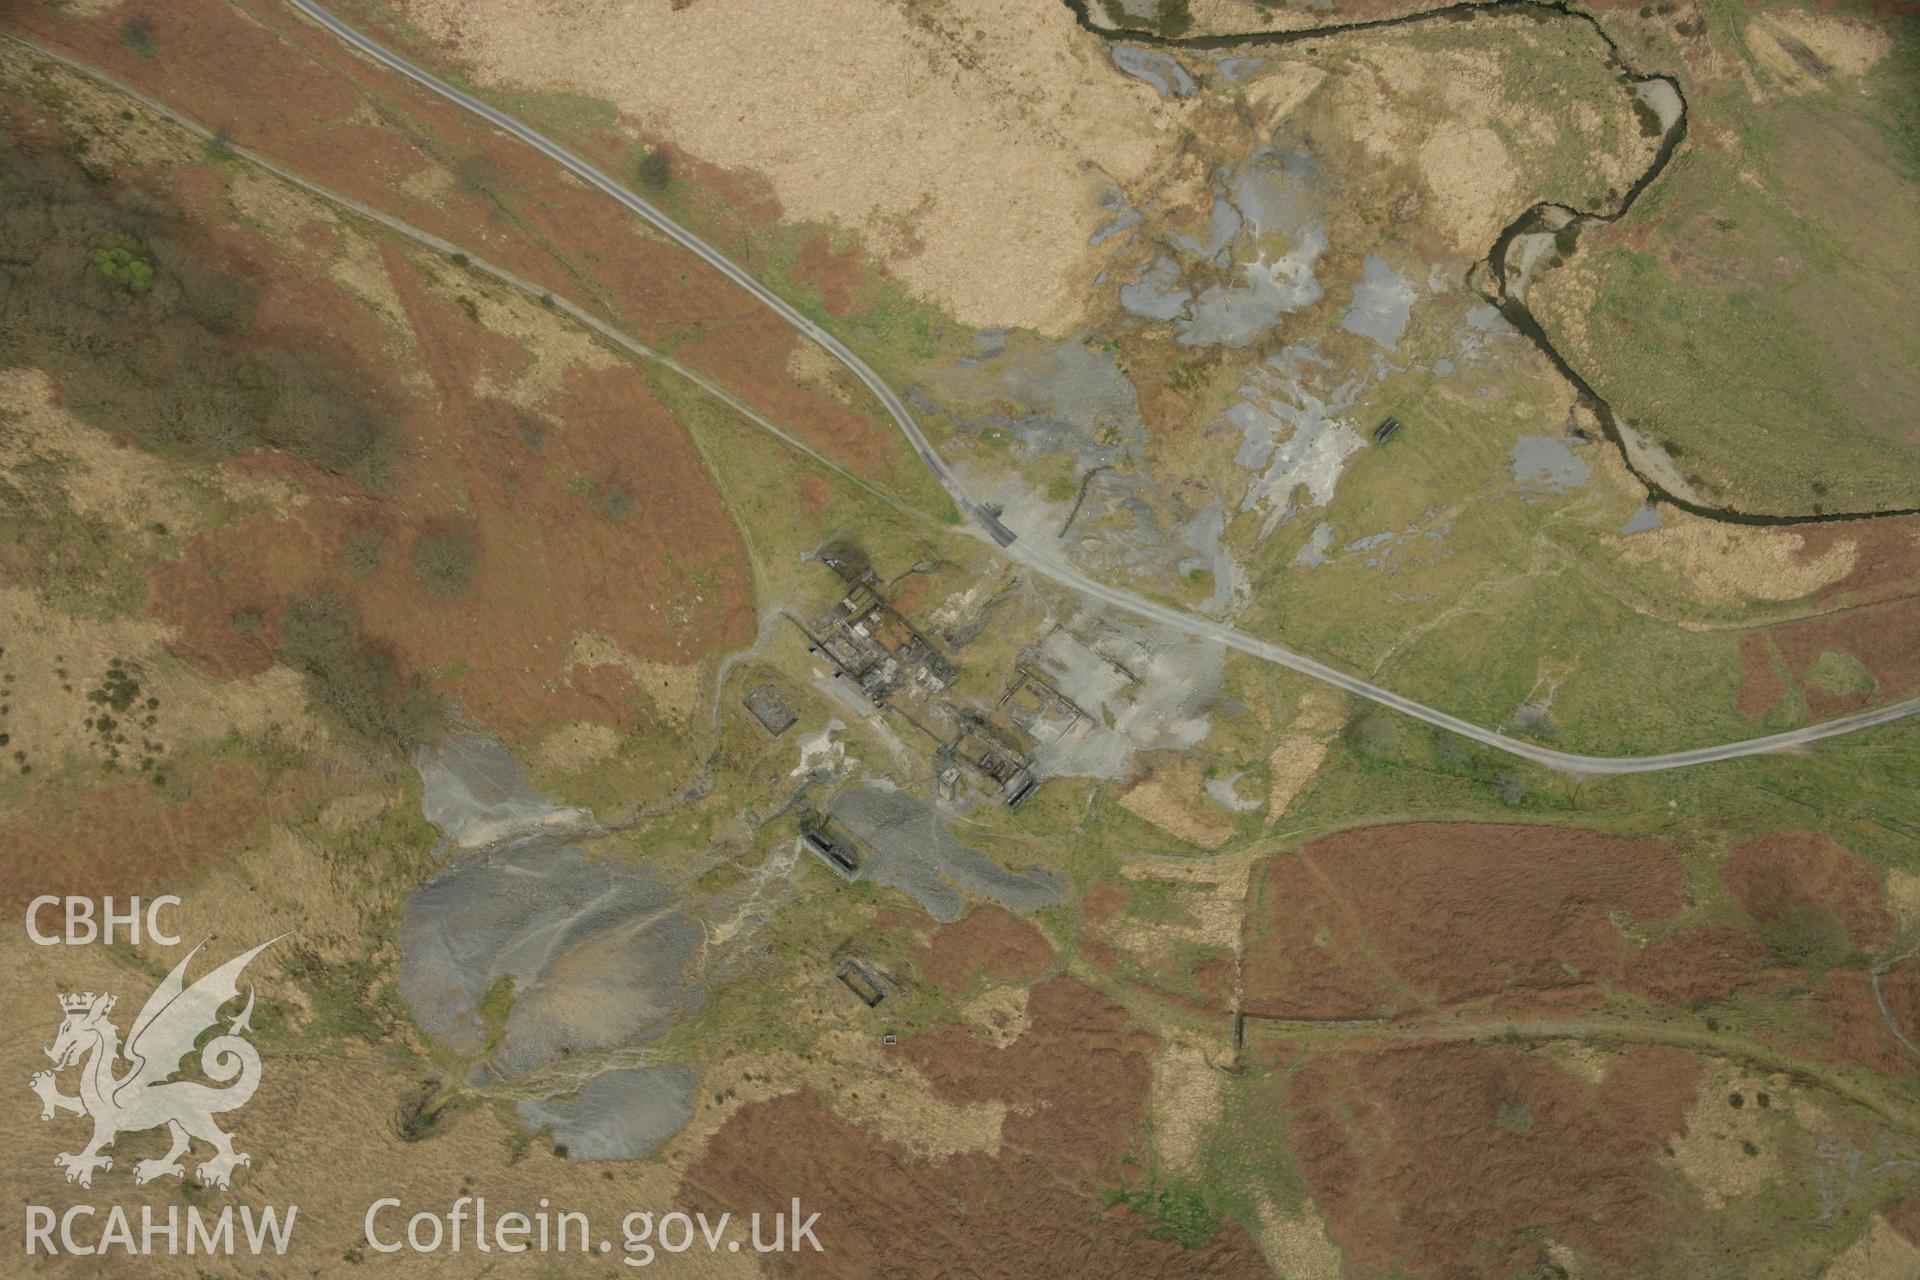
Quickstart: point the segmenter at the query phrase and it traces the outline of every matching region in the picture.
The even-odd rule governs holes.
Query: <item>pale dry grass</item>
[[[1264,71],[1259,77],[1244,88],[1244,96],[1252,117],[1266,125],[1276,124],[1299,108],[1326,79],[1327,71],[1307,63],[1284,62]]]
[[[1823,1274],[1822,1280],[1906,1280],[1920,1273],[1920,1249],[1902,1235],[1882,1217],[1875,1216],[1865,1234],[1832,1262]]]
[[[1079,30],[1065,6],[1009,1],[820,0],[799,6],[712,0],[684,6],[653,0],[407,0],[409,19],[491,85],[574,91],[611,102],[640,127],[713,164],[764,175],[789,219],[843,226],[912,290],[969,325],[1071,330],[1095,265],[1087,240],[1105,216],[1098,204],[1102,174],[1129,187],[1173,152],[1184,107],[1161,103],[1150,88],[1113,70],[1102,42]]]
[[[526,361],[509,379],[497,382],[484,374],[473,382],[475,394],[498,397],[526,409],[535,410],[562,390],[568,374],[618,367],[623,364],[583,326],[568,324],[521,292],[489,281],[483,285],[468,282],[452,264],[435,264],[433,282],[441,296],[466,298],[473,303],[479,324],[490,331],[510,339]]]
[[[142,110],[131,120],[120,118],[127,101],[117,93],[11,41],[0,45],[0,81],[28,96],[44,87],[56,97],[61,119],[73,128],[73,136],[85,137],[87,163],[108,171],[199,159],[198,144],[188,135]],[[122,0],[76,0],[68,11],[87,17],[114,6]]]
[[[327,261],[327,276],[373,310],[390,330],[390,340],[398,346],[412,344],[412,325],[373,238],[358,233],[317,198],[279,179],[249,167],[237,168],[228,179],[227,194],[235,210],[276,240],[291,246],[319,227],[331,234],[332,248]],[[427,379],[424,370],[412,368],[415,381],[424,384]]]
[[[369,919],[398,904],[399,883],[384,891],[368,890],[364,868],[356,859],[341,859],[313,836],[277,823],[258,841],[226,859],[206,867],[176,890],[184,901],[175,914],[178,935],[189,944],[208,938],[218,939],[205,958],[222,963],[221,948],[239,950],[283,933],[292,935],[286,945],[313,954],[331,963],[341,963],[364,951]],[[379,809],[363,810],[350,825],[361,828],[377,821],[383,808],[401,802],[398,795],[378,797]],[[269,968],[284,956],[283,952],[262,957]],[[279,994],[290,999],[294,989]]]
[[[339,796],[325,802],[316,813],[316,823],[322,833],[332,836],[341,835],[353,829],[373,823],[389,805],[396,803],[395,795],[374,791],[364,791]]]
[[[1486,248],[1520,205],[1520,173],[1499,137],[1486,127],[1448,127],[1428,138],[1418,150],[1420,170],[1437,203],[1440,228],[1458,251],[1476,253]]]
[[[1290,723],[1296,732],[1324,736],[1336,733],[1343,725],[1351,709],[1351,698],[1343,692],[1315,689],[1302,694]]]
[[[999,1048],[1007,1048],[1031,1026],[1031,1019],[1027,1011],[1029,988],[1017,985],[991,987],[959,1010],[961,1019],[981,1037]]]
[[[1170,920],[1147,920],[1127,916],[1116,922],[1110,936],[1115,945],[1151,964],[1165,960],[1181,947],[1195,945],[1239,956],[1243,944],[1246,903],[1257,851],[1251,849],[1198,861],[1184,861],[1171,857],[1129,862],[1120,869],[1123,879],[1134,882],[1154,882],[1171,887],[1182,918]]]
[[[1260,1205],[1261,1223],[1257,1238],[1264,1256],[1278,1274],[1293,1280],[1339,1280],[1343,1273],[1340,1251],[1327,1234],[1323,1219],[1310,1201],[1297,1213],[1283,1213],[1264,1199]]]
[[[1663,527],[1624,537],[1610,536],[1607,541],[1626,565],[1658,567],[1676,576],[1700,602],[1719,605],[1755,600],[1780,602],[1798,599],[1841,580],[1855,569],[1858,544],[1851,540],[1837,541],[1818,557],[1804,558],[1805,536],[1788,529],[1730,525],[1697,518],[1669,509],[1662,510]]]
[[[790,348],[785,366],[786,370],[796,381],[821,391],[844,403],[853,404],[854,397],[845,384],[845,368],[817,344],[809,341],[795,341]]]
[[[1316,774],[1324,762],[1332,738],[1343,724],[1349,709],[1345,696],[1315,691],[1304,694],[1289,725],[1291,731],[1278,742],[1268,755],[1269,787],[1267,821],[1269,826],[1282,817]]]
[[[1533,1051],[1550,1060],[1563,1069],[1589,1083],[1598,1084],[1604,1079],[1606,1072],[1618,1055],[1611,1051],[1569,1040],[1546,1042]]]
[[[1149,1105],[1155,1152],[1166,1171],[1180,1176],[1197,1173],[1198,1159],[1207,1135],[1218,1119],[1223,1101],[1223,1077],[1201,1045],[1169,1038],[1154,1059]]]
[[[156,523],[181,532],[197,525],[206,496],[176,477],[174,470],[161,460],[75,418],[58,404],[53,379],[37,369],[0,369],[0,471],[40,516],[53,514],[55,494],[73,513],[109,524],[138,547],[154,544]],[[43,472],[54,472],[52,485]]]
[[[1827,88],[1833,75],[1854,79],[1867,73],[1891,51],[1892,39],[1886,28],[1864,20],[1806,12],[1790,12],[1760,15],[1747,25],[1746,42],[1757,59],[1788,94],[1797,96]],[[1823,75],[1806,65],[1796,53],[1803,50],[1826,69]]]
[[[429,163],[414,171],[395,185],[401,192],[414,198],[431,203],[436,203],[455,188],[457,179],[453,170],[444,165]]]
[[[1211,892],[1217,892],[1236,900],[1244,897],[1249,883],[1252,866],[1259,858],[1254,850],[1247,851],[1201,860],[1190,860],[1172,857],[1126,863],[1121,869],[1122,877],[1131,880],[1156,880],[1196,887]]]
[[[171,752],[234,735],[249,739],[276,730],[292,741],[316,741],[323,733],[310,715],[300,675],[281,665],[250,678],[216,679],[205,675],[165,651],[172,630],[151,618],[90,619],[64,613],[27,588],[0,586],[0,633],[6,636],[6,667],[17,676],[8,693],[10,745],[45,767],[94,759],[98,737],[84,722],[99,709],[86,696],[116,656],[137,670],[142,696],[159,698],[157,731]]]
[[[1721,1209],[1732,1199],[1751,1195],[1778,1179],[1783,1173],[1778,1127],[1798,1117],[1799,1100],[1792,1098],[1790,1082],[1782,1075],[1764,1076],[1715,1061],[1703,1075],[1681,1132],[1668,1141],[1672,1156],[1667,1159],[1696,1187],[1708,1209]],[[1774,1106],[1762,1109],[1754,1099],[1760,1091],[1769,1094]],[[1729,1105],[1729,1096],[1738,1091],[1747,1103],[1738,1109]],[[1759,1154],[1749,1155],[1745,1144],[1750,1144]]]
[[[1120,798],[1121,806],[1154,827],[1183,842],[1208,851],[1220,848],[1234,833],[1230,822],[1201,808],[1204,798],[1198,790],[1157,775],[1148,777],[1127,790]]]
[[[583,771],[611,758],[617,751],[621,740],[618,732],[610,726],[586,722],[561,724],[544,735],[534,749],[534,757],[537,769],[541,774],[565,774]]]
[[[1244,886],[1238,895],[1226,886],[1189,885],[1182,886],[1179,896],[1188,919],[1180,922],[1153,922],[1131,919],[1123,920],[1113,931],[1114,941],[1124,949],[1142,956],[1153,956],[1166,944],[1191,943],[1232,951],[1238,950],[1244,913]]]
[[[1298,734],[1285,736],[1273,749],[1268,756],[1269,786],[1267,822],[1271,824],[1284,815],[1324,763],[1328,748],[1327,742],[1317,737]]]
[[[1891,868],[1886,876],[1886,893],[1889,905],[1902,927],[1909,928],[1920,925],[1920,873]]]
[[[583,631],[572,636],[563,669],[609,665],[622,667],[630,673],[640,691],[660,718],[680,728],[689,727],[700,702],[702,680],[698,664],[668,664],[642,660],[626,652],[615,640],[603,634]]]

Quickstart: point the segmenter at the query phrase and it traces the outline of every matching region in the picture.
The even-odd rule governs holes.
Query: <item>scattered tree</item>
[[[154,265],[136,238],[124,233],[113,233],[93,251],[92,261],[102,275],[129,293],[144,294],[153,286]]]
[[[378,572],[384,560],[387,542],[385,536],[378,530],[364,527],[349,530],[344,537],[341,550],[341,562],[348,572],[359,578],[368,578]]]
[[[644,191],[657,195],[664,194],[671,185],[673,178],[671,162],[666,153],[657,149],[648,149],[639,162],[637,168],[637,183]]]
[[[293,598],[278,622],[278,659],[306,675],[313,700],[342,726],[373,741],[402,751],[423,740],[437,718],[437,710],[417,678],[403,677],[389,649],[364,639],[353,607],[341,597],[328,591],[309,591]]]
[[[151,58],[157,56],[157,47],[155,43],[152,23],[144,17],[133,17],[123,23],[120,34],[124,44],[142,57]]]
[[[470,588],[477,569],[478,555],[477,543],[470,531],[463,527],[451,524],[436,524],[423,531],[414,543],[412,554],[415,575],[423,589],[437,598],[454,599],[464,595]]]
[[[384,483],[396,465],[397,447],[362,370],[312,353],[241,347],[253,324],[258,291],[241,273],[226,269],[181,231],[181,220],[170,204],[147,192],[94,179],[70,156],[0,138],[0,364],[26,364],[58,371],[63,399],[81,417],[127,431],[149,447],[191,451],[221,458],[262,446],[279,448],[373,488]]]

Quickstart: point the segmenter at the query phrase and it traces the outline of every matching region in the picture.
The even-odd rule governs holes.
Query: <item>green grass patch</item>
[[[1833,969],[1865,967],[1870,960],[1853,948],[1845,930],[1832,914],[1809,903],[1790,904],[1777,918],[1760,925],[1759,933],[1770,952],[1783,963],[1803,969],[1814,982]]]
[[[1149,1233],[1153,1238],[1171,1241],[1184,1249],[1199,1247],[1213,1238],[1218,1232],[1223,1214],[1221,1206],[1210,1198],[1202,1185],[1176,1183],[1172,1184],[1150,1184],[1143,1188],[1110,1190],[1106,1197],[1109,1205],[1124,1205],[1150,1222]]]
[[[1873,692],[1876,682],[1868,669],[1853,655],[1842,649],[1827,649],[1819,653],[1806,671],[1806,681],[1814,687],[1835,696]]]
[[[515,999],[515,984],[511,974],[502,974],[486,990],[476,1008],[485,1030],[486,1051],[490,1052],[504,1040]]]

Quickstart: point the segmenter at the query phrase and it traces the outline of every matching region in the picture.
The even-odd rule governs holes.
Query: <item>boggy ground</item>
[[[1897,1186],[1886,1174],[1918,1140],[1909,1083],[1919,1062],[1892,1032],[1920,1025],[1920,984],[1908,963],[1879,975],[1887,1017],[1874,1001],[1871,968],[1893,954],[1896,922],[1880,872],[1837,840],[1807,832],[1769,832],[1715,846],[1563,829],[1461,824],[1415,824],[1349,831],[1269,859],[1249,921],[1244,967],[1251,1086],[1267,1124],[1286,1126],[1291,1152],[1352,1276],[1499,1276],[1542,1266],[1601,1276],[1658,1274],[1663,1248],[1701,1275],[1749,1275],[1755,1259],[1777,1253],[1782,1274],[1819,1274],[1853,1236],[1773,1238],[1779,1203],[1838,1196],[1856,1233]],[[1874,1173],[1835,1182],[1836,1160]]]
[[[1637,950],[1621,924],[1645,926],[1674,918],[1685,908],[1684,874],[1670,844],[1562,828],[1460,824],[1413,824],[1352,831],[1311,843],[1296,855],[1271,859],[1249,925],[1244,1008],[1256,1015],[1313,1018],[1369,1018],[1481,1002],[1489,1009],[1590,1004],[1602,997],[1600,984],[1625,979]]]
[[[1667,1005],[1740,1023],[1769,1044],[1827,1062],[1903,1077],[1916,1065],[1875,1005],[1868,971],[1876,957],[1892,955],[1893,926],[1880,876],[1871,865],[1830,837],[1804,832],[1769,832],[1736,845],[1704,880],[1692,878],[1673,844],[1564,828],[1463,824],[1413,824],[1348,831],[1269,860],[1247,923],[1242,1008],[1259,1019],[1419,1021],[1432,1016],[1548,1018]],[[1881,990],[1895,1024],[1911,1039],[1920,1011],[1920,973],[1909,963],[1882,975]]]
[[[1285,1093],[1297,1156],[1357,1275],[1479,1276],[1515,1274],[1553,1261],[1553,1246],[1577,1249],[1603,1275],[1644,1274],[1680,1221],[1681,1205],[1665,1191],[1665,1173],[1657,1162],[1663,1145],[1681,1129],[1699,1068],[1688,1054],[1648,1047],[1621,1054],[1594,1080],[1518,1048],[1451,1045],[1320,1056],[1298,1066]]]
[[[1032,1025],[1006,1048],[995,1048],[955,1027],[904,1040],[897,1048],[921,1070],[937,1096],[954,1101],[1003,1100],[1009,1108],[995,1149],[930,1161],[833,1116],[816,1097],[802,1093],[744,1107],[715,1134],[689,1174],[689,1185],[720,1203],[752,1203],[803,1188],[807,1208],[821,1210],[823,1255],[802,1254],[789,1261],[789,1271],[801,1275],[1027,1276],[1038,1263],[1053,1276],[1265,1277],[1270,1271],[1245,1231],[1229,1224],[1212,1240],[1191,1250],[1150,1236],[1148,1223],[1126,1209],[1109,1207],[1101,1193],[1124,1180],[1119,1154],[1134,1138],[1145,1107],[1154,1037],[1111,1001],[1064,977],[1032,988],[1027,1008]]]

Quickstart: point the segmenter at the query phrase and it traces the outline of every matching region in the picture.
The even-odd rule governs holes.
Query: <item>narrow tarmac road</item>
[[[950,497],[1009,557],[1055,583],[1124,612],[1292,669],[1424,722],[1534,763],[1575,774],[1623,774],[1653,772],[1789,749],[1920,714],[1920,698],[1789,731],[1719,745],[1657,755],[1611,757],[1565,752],[1519,740],[1461,719],[1263,639],[1094,580],[1019,539],[994,513],[973,499],[935,451],[901,397],[849,347],[722,254],[621,183],[528,126],[400,57],[310,0],[288,0],[292,6],[363,53],[469,111],[530,146],[631,211],[727,277],[846,367],[874,394]]]

